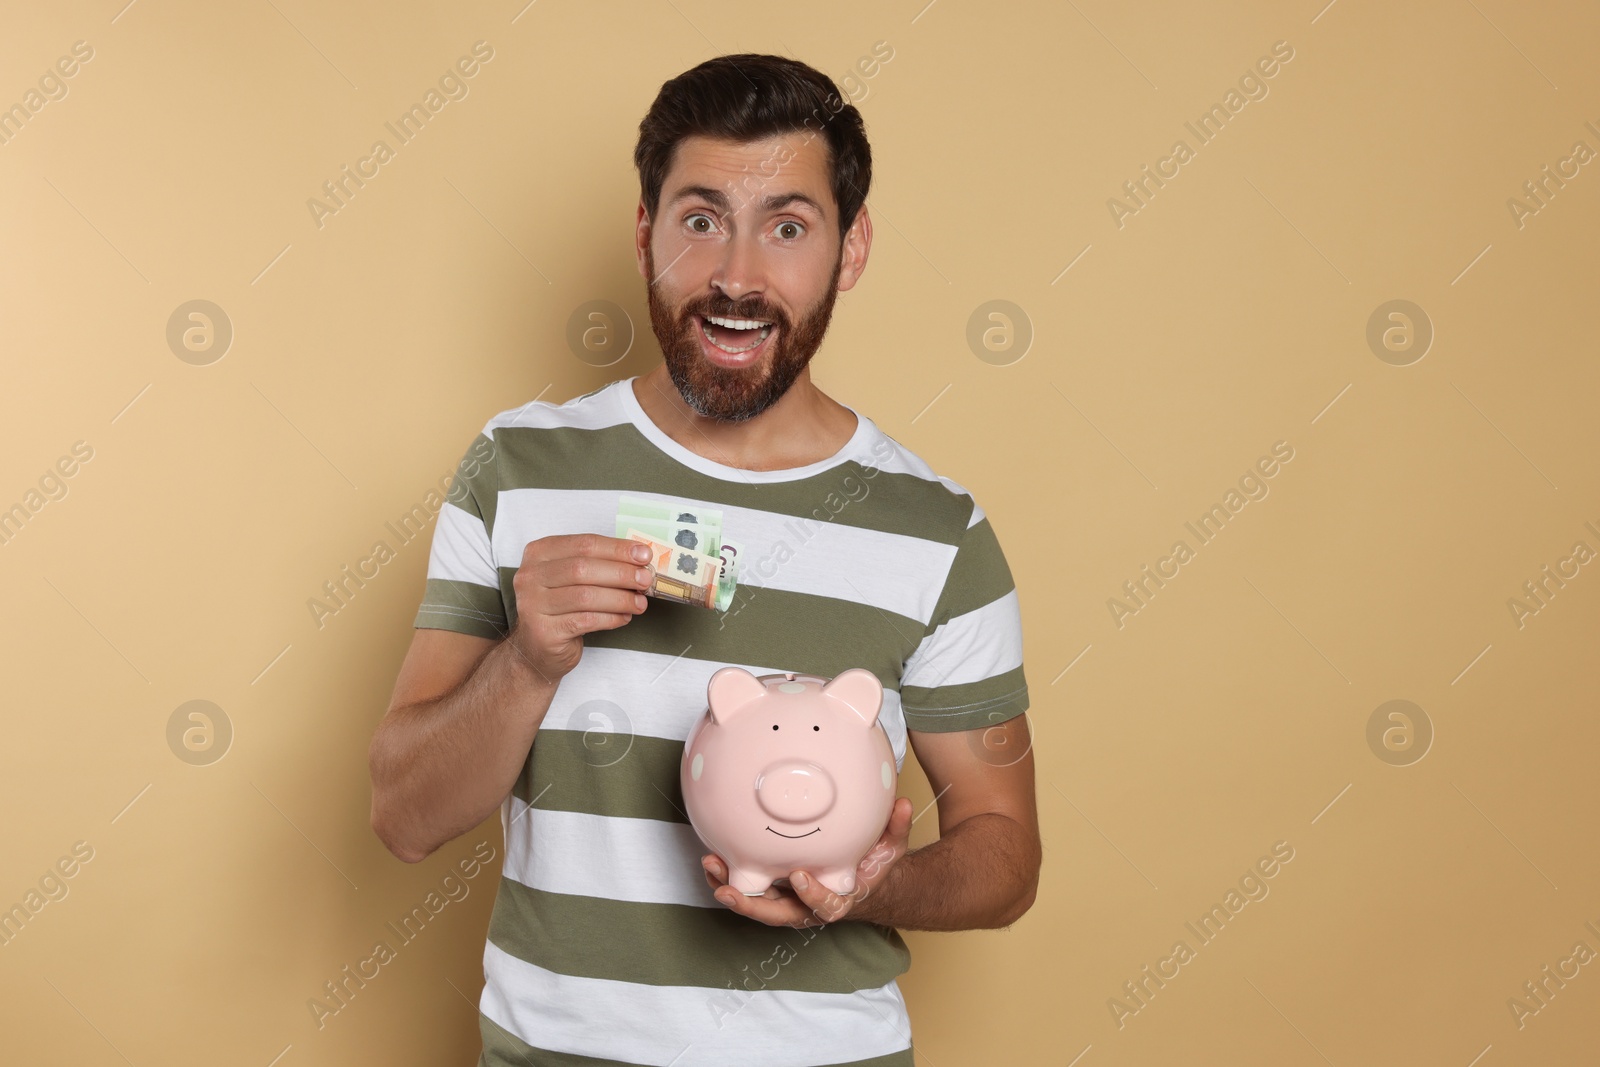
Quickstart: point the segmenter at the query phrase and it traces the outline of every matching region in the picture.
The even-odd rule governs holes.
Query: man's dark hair
[[[633,159],[639,171],[642,197],[648,217],[654,221],[662,187],[680,140],[695,135],[746,142],[803,130],[820,131],[826,139],[832,191],[838,208],[841,241],[864,202],[871,182],[871,154],[862,117],[828,76],[801,62],[781,56],[746,53],[714,57],[664,83],[640,126]],[[735,190],[737,202],[745,191]]]

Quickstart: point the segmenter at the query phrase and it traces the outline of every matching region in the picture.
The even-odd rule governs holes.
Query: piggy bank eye
[[[779,728],[778,724],[774,724],[772,728],[776,731],[776,730],[780,729]]]
[[[815,731],[820,731],[820,726],[814,724],[813,729]]]

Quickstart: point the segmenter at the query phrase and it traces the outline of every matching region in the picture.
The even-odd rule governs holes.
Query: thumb
[[[897,841],[903,843],[908,838],[913,819],[913,808],[911,800],[906,797],[898,797],[895,802],[886,831],[886,835]]]

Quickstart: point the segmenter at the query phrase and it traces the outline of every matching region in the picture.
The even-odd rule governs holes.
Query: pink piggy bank
[[[882,685],[870,670],[852,667],[832,679],[791,673],[757,676],[732,665],[715,671],[708,684],[708,712],[690,729],[679,773],[689,820],[706,847],[727,861],[731,886],[749,896],[759,895],[794,869],[805,869],[833,893],[848,894],[855,890],[857,866],[883,833],[894,805],[897,776],[892,745],[877,718],[882,704]]]

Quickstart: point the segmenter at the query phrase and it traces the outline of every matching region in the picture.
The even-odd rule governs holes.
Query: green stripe
[[[412,626],[448,629],[497,640],[504,637],[510,630],[503,608],[502,594],[499,590],[463,581],[440,579],[426,579],[424,596]]]
[[[910,952],[900,934],[891,927],[849,920],[804,930],[767,926],[725,908],[625,901],[537,890],[502,876],[487,935],[496,947],[526,962],[565,975],[664,986],[704,987],[710,1000],[717,991],[730,992],[729,982],[737,988],[842,993],[885,985],[910,967]]]
[[[928,628],[930,634],[940,623],[984,606],[1012,591],[1015,587],[1012,574],[989,520],[986,516],[968,530],[948,574]]]
[[[922,622],[870,605],[781,589],[740,586],[726,613],[651,597],[645,610],[621,627],[584,634],[585,647],[603,647],[707,661],[768,665],[775,669],[833,677],[854,666],[872,670],[885,687],[897,688],[903,666],[925,636]],[[516,569],[501,567],[502,595],[515,625],[515,598],[511,584]]]
[[[469,445],[455,469],[446,498],[449,502],[485,522],[487,527],[492,528],[497,485],[495,446],[493,441],[480,432]]]
[[[902,706],[908,730],[924,732],[947,732],[990,727],[1024,712],[1030,705],[1023,667],[1020,663],[1016,668],[976,682],[936,687],[905,686],[901,691]]]
[[[528,1045],[480,1012],[480,1031],[484,1048],[476,1067],[646,1067],[631,1062],[550,1051]],[[843,1064],[819,1065],[815,1067],[915,1067],[912,1048],[901,1052]],[[681,1062],[686,1064],[694,1062],[691,1057]]]
[[[684,742],[654,737],[541,727],[535,737],[530,757],[513,786],[512,795],[525,803],[539,795],[541,809],[682,823],[688,822],[683,806],[680,771]],[[532,787],[534,782],[562,782],[561,788],[545,791]]]
[[[505,427],[495,429],[499,489],[602,490],[657,493],[795,517],[804,517],[954,545],[961,539],[974,506],[971,496],[954,493],[942,483],[906,473],[884,471],[850,460],[810,477],[790,481],[747,483],[720,479],[691,469],[665,455],[630,423],[600,429]]]

